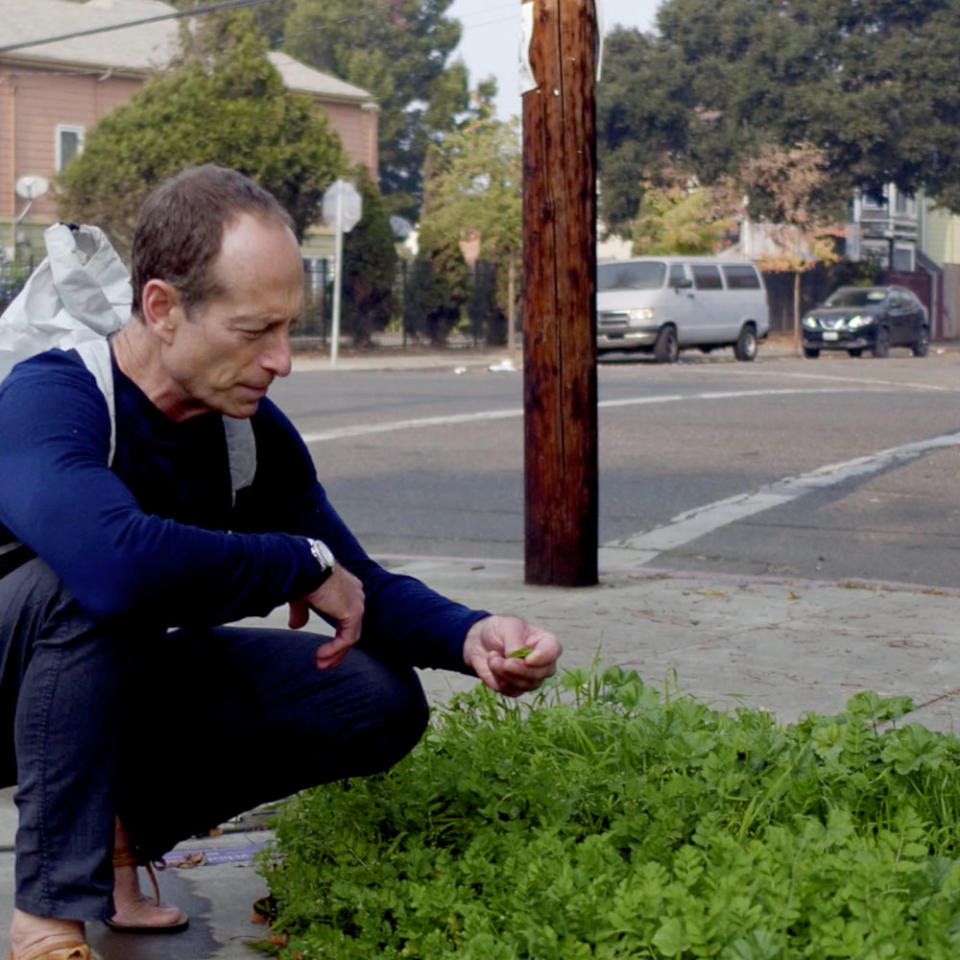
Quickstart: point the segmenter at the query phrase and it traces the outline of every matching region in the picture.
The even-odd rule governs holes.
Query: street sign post
[[[338,353],[340,331],[342,286],[343,236],[354,228],[362,217],[362,197],[353,185],[338,178],[325,192],[322,203],[322,215],[325,222],[335,227],[335,261],[331,332],[331,364],[336,364]]]

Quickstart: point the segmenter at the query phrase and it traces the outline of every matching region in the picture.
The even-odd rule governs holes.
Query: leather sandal
[[[150,924],[122,923],[109,918],[102,921],[114,932],[147,934],[170,934],[180,932],[187,928],[190,917],[177,907],[180,918],[172,923],[160,924]],[[159,907],[161,903],[159,889],[153,863],[138,859],[129,849],[115,851],[113,858],[113,867],[144,867],[152,885],[154,897],[154,905]],[[163,869],[163,864],[157,864],[158,869]],[[73,960],[72,956],[63,960]],[[87,960],[87,958],[78,958],[78,960]]]
[[[41,947],[34,951],[16,955],[11,951],[9,960],[95,960],[89,946],[81,941],[63,943],[54,949],[48,949]]]

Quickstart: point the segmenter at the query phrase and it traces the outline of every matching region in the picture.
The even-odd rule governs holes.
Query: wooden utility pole
[[[525,573],[527,583],[574,586],[597,583],[598,523],[597,383],[596,364],[596,152],[595,99],[597,24],[594,0],[529,0],[523,6],[529,33],[530,89],[523,93],[524,247],[525,280],[523,296],[526,502]]]

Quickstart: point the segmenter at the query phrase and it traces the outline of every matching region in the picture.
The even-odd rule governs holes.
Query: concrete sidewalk
[[[403,347],[390,338],[368,349],[360,350],[347,346],[341,348],[335,363],[331,361],[328,348],[322,347],[312,338],[294,339],[294,372],[315,371],[325,372],[431,370],[464,372],[494,367],[494,372],[516,372],[522,372],[523,362],[522,347],[511,351],[504,347],[484,347],[462,342],[443,348],[433,348],[428,345],[414,344]],[[757,359],[764,359],[797,356],[791,336],[777,333],[759,343]],[[717,350],[708,357],[695,350],[681,352],[679,363],[715,363],[733,360],[732,350]],[[648,354],[613,353],[605,356],[606,360],[637,363],[654,362]]]
[[[903,722],[916,721],[941,732],[960,727],[960,663],[957,656],[960,591],[933,590],[896,584],[836,583],[643,571],[603,573],[599,587],[573,589],[524,586],[521,564],[422,560],[392,568],[420,577],[436,589],[467,604],[521,615],[553,630],[565,645],[564,668],[588,665],[595,660],[638,670],[648,683],[696,696],[719,708],[743,705],[769,710],[787,723],[809,712],[836,714],[854,692],[869,688],[883,695],[910,695],[918,709]],[[190,930],[171,937],[119,935],[90,923],[89,940],[105,960],[198,960],[203,957],[233,960],[257,956],[244,942],[264,935],[264,927],[250,923],[250,904],[267,891],[250,862],[251,854],[270,837],[255,820],[231,825],[223,836],[186,842],[177,849],[177,859],[204,860],[194,868],[171,867],[160,876],[164,896],[191,914]],[[0,929],[5,930],[12,907],[15,815],[11,791],[0,792]],[[429,671],[422,678],[433,703],[475,683],[468,678]],[[283,610],[269,618],[283,626]]]

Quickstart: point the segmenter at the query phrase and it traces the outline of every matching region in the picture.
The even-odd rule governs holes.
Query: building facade
[[[159,0],[87,0],[86,4],[59,0],[0,0],[0,249],[7,258],[43,255],[42,230],[57,219],[55,176],[83,146],[86,134],[103,115],[127,101],[154,71],[164,68],[178,51],[179,19],[168,19],[175,9]],[[365,91],[307,66],[282,53],[272,52],[268,55],[289,89],[312,95],[354,163],[365,165],[375,180],[378,172],[378,107],[373,97]],[[327,256],[334,246],[329,230],[321,223],[305,237],[304,250],[306,256]],[[80,33],[118,24],[135,25],[34,45],[18,46],[35,40]]]

